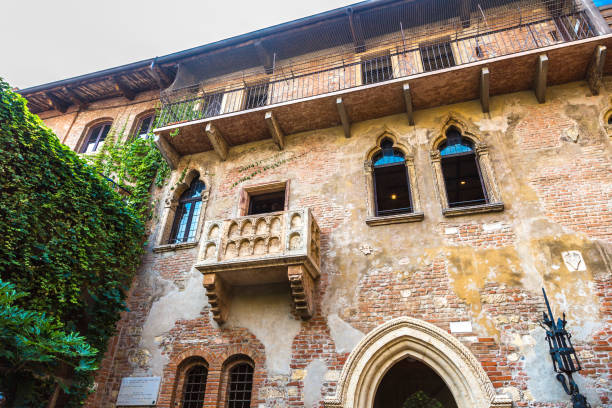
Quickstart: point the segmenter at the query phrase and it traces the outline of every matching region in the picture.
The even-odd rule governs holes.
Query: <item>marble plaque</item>
[[[116,404],[118,406],[152,406],[156,405],[159,388],[161,380],[161,377],[127,377],[122,379],[122,381]]]

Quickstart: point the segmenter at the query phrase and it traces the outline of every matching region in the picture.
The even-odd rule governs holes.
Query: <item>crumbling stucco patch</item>
[[[290,375],[291,349],[293,340],[300,330],[301,324],[291,313],[291,299],[288,292],[284,286],[268,286],[266,287],[255,287],[235,288],[226,325],[230,327],[242,327],[247,329],[257,337],[265,347],[266,359],[266,368],[269,374]]]
[[[316,359],[309,363],[306,369],[306,376],[304,380],[304,390],[303,388],[304,396],[304,406],[307,408],[317,407],[318,402],[322,399],[322,387],[327,369],[325,362],[318,359]]]
[[[336,314],[328,315],[328,325],[330,329],[330,334],[334,341],[337,353],[342,353],[351,352],[354,348],[364,336],[364,333],[354,328],[349,324],[344,321]]]
[[[164,287],[164,293],[159,293],[159,299],[153,303],[142,332],[141,347],[150,352],[149,361],[149,375],[161,375],[164,366],[168,361],[167,356],[162,356],[159,338],[175,326],[176,320],[189,320],[197,318],[207,303],[206,292],[202,284],[202,275],[194,269],[186,281],[184,290],[180,290],[175,284],[168,285],[168,281],[157,278],[161,281],[159,287]]]

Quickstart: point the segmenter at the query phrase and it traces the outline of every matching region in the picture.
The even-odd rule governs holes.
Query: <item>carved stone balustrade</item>
[[[297,209],[288,211],[255,215],[223,220],[212,220],[205,223],[198,260],[195,266],[204,276],[204,283],[214,319],[220,324],[225,321],[228,313],[232,287],[243,286],[274,284],[286,282],[292,296],[296,312],[304,319],[310,318],[314,311],[314,294],[315,282],[320,274],[320,228],[309,209]]]

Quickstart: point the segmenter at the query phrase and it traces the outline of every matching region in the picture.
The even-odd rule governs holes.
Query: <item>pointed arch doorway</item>
[[[505,396],[497,395],[487,375],[478,361],[468,349],[450,334],[431,324],[421,320],[408,317],[401,317],[390,321],[376,328],[363,338],[349,356],[339,379],[335,396],[326,398],[324,402],[326,408],[376,408],[386,406],[380,405],[385,397],[402,399],[404,394],[386,393],[385,388],[397,386],[408,388],[405,382],[401,383],[401,375],[407,370],[418,370],[439,386],[443,384],[447,387],[449,395],[440,387],[437,397],[444,398],[458,408],[511,408],[513,402]],[[416,382],[412,384],[416,392],[423,391]],[[435,393],[437,389],[433,388],[429,391]],[[376,395],[381,388],[381,396]]]

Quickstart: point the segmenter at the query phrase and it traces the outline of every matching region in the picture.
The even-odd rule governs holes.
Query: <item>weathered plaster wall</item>
[[[347,140],[340,127],[287,136],[285,150],[279,152],[271,140],[232,147],[228,159],[222,163],[213,151],[185,157],[158,199],[168,197],[184,168],[196,168],[207,179],[210,195],[204,218],[208,220],[238,216],[241,186],[271,181],[290,180],[289,208],[311,207],[322,231],[322,274],[317,286],[317,308],[314,318],[302,322],[291,310],[289,292],[275,287],[235,291],[228,322],[220,328],[211,318],[195,268],[197,248],[147,254],[140,275],[135,278],[128,305],[99,374],[97,390],[88,406],[107,407],[114,403],[122,376],[164,374],[159,406],[170,407],[175,370],[183,357],[199,353],[215,368],[233,353],[249,354],[257,364],[254,406],[318,406],[322,396],[332,394],[345,360],[362,335],[391,318],[405,315],[427,320],[450,332],[452,322],[470,322],[467,330],[452,333],[474,352],[497,389],[507,393],[521,406],[563,406],[567,400],[553,376],[538,321],[543,309],[540,287],[546,287],[556,315],[565,310],[584,366],[581,382],[593,406],[612,406],[610,383],[612,340],[612,248],[612,167],[610,139],[601,118],[610,105],[610,93],[592,97],[584,82],[549,88],[546,103],[539,105],[531,92],[492,97],[490,114],[483,114],[477,101],[415,112],[416,126],[409,126],[403,114],[354,124]],[[450,114],[470,124],[486,143],[505,207],[503,212],[444,218],[437,197],[429,154],[430,145]],[[425,218],[420,222],[372,227],[365,224],[367,203],[364,158],[384,131],[414,150],[417,181]],[[155,102],[117,107],[110,101],[78,116],[66,141],[74,147],[88,122],[99,117],[132,117]],[[70,114],[45,120],[61,134],[75,117]],[[584,261],[579,266],[563,257],[575,250]],[[164,226],[154,223],[151,247]],[[163,206],[159,206],[156,221],[162,218]],[[280,164],[266,171],[263,165]]]

